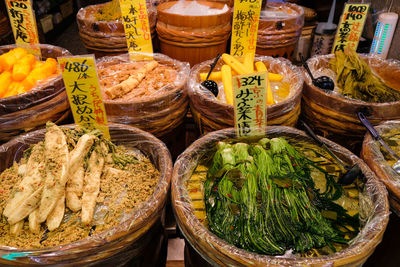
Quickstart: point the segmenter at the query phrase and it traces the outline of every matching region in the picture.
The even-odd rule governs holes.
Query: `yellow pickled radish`
[[[268,73],[268,78],[270,82],[278,82],[282,80],[283,78],[283,76],[282,75],[269,72]],[[264,63],[262,62],[256,62],[255,64],[257,72],[267,71],[267,69]]]
[[[56,73],[57,69],[57,61],[55,59],[51,58],[47,58],[43,66],[43,70],[47,76],[44,78],[46,78],[51,75],[55,73]]]
[[[250,53],[249,53],[245,55],[243,62],[243,64],[248,72],[249,73],[253,73],[254,71],[254,55]]]
[[[8,90],[9,86],[10,85],[12,81],[11,76],[12,76],[11,72],[7,71],[5,71],[0,74],[0,98],[4,96]]]
[[[212,72],[209,77],[208,79],[211,80],[215,80],[213,81],[220,80],[221,80],[221,73],[220,71],[218,72]],[[208,73],[200,73],[200,75],[201,81],[205,81],[207,77]]]
[[[3,71],[7,71],[12,70],[14,64],[19,60],[29,53],[24,49],[22,48],[16,48],[0,56],[0,67]]]
[[[27,54],[27,55],[22,58],[22,59],[15,63],[13,68],[12,75],[13,80],[17,81],[21,81],[25,79],[28,75],[32,69],[32,67],[34,64],[36,60],[35,56],[31,54]]]
[[[225,96],[227,104],[232,105],[233,105],[233,96],[232,77],[232,71],[230,66],[228,65],[223,65],[221,69],[222,76],[222,80],[224,88]]]
[[[248,74],[246,67],[235,58],[232,56],[225,53],[222,56],[223,61],[228,65],[240,75],[244,74]]]
[[[22,86],[20,82],[14,81],[9,85],[9,86],[7,91],[5,95],[3,96],[4,98],[12,96],[17,95],[20,88]]]
[[[275,102],[273,96],[272,90],[271,88],[270,81],[268,78],[268,82],[266,96],[267,105],[271,105],[276,103]],[[256,62],[255,64],[258,72],[262,72],[267,71],[268,75],[269,73],[265,65],[263,62]],[[269,74],[268,77],[269,79]]]

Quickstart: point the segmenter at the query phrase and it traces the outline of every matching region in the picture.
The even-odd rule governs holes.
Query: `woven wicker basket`
[[[190,76],[188,89],[189,89],[190,106],[193,117],[201,133],[205,133],[226,128],[234,127],[234,111],[233,106],[222,102],[217,99],[208,91],[200,88],[200,78],[199,73],[209,71],[209,65],[213,62],[210,60],[197,65],[192,68]],[[262,57],[256,57],[255,61],[263,61],[270,72],[282,74],[287,78],[283,80],[289,82],[290,86],[290,92],[288,97],[280,103],[274,104],[267,107],[267,125],[279,125],[294,126],[300,114],[300,107],[301,95],[303,84],[303,78],[299,69],[291,64],[288,60],[282,59],[275,59],[271,57],[264,56]],[[219,71],[223,63],[221,59],[214,70]]]
[[[45,80],[28,92],[14,96],[0,99],[0,143],[10,140],[11,138],[24,132],[36,129],[44,126],[47,121],[52,121],[58,123],[62,122],[70,115],[69,104],[63,81],[61,75],[59,75]],[[64,48],[49,45],[40,45],[43,60],[50,57],[55,58],[62,56],[72,55]],[[16,47],[15,45],[0,46],[0,53],[4,53]]]
[[[157,230],[159,221],[164,222],[163,215],[172,172],[172,161],[168,150],[164,144],[152,135],[136,128],[124,125],[114,124],[109,124],[111,141],[119,145],[123,145],[128,149],[138,149],[148,157],[160,172],[159,182],[152,196],[141,207],[138,212],[133,213],[126,221],[117,226],[97,235],[72,243],[55,247],[33,250],[20,250],[0,245],[0,252],[3,256],[0,260],[1,265],[33,266],[38,264],[46,265],[81,266],[93,265],[100,266],[121,266],[132,260],[135,266],[144,262],[151,262],[150,259],[142,259],[147,253],[143,248],[150,248],[152,252],[150,258],[155,256],[159,249],[159,245],[154,243],[160,241],[160,237],[164,231]],[[45,129],[31,132],[13,139],[0,147],[0,172],[13,165],[13,161],[18,160],[22,157],[23,151],[44,138]]]
[[[366,178],[365,193],[370,197],[372,205],[361,202],[361,209],[372,210],[368,221],[354,240],[347,248],[340,252],[329,255],[312,258],[305,258],[293,255],[289,257],[276,257],[256,254],[234,247],[210,232],[196,217],[187,186],[188,181],[200,160],[208,153],[214,150],[217,142],[223,140],[236,138],[235,130],[231,128],[210,133],[197,140],[182,154],[175,163],[171,185],[171,196],[177,222],[187,242],[212,266],[357,266],[362,265],[373,252],[375,248],[381,241],[389,219],[389,205],[387,197],[387,191],[364,162],[346,149],[326,139],[322,139],[340,158],[349,164],[358,164]],[[304,142],[313,144],[312,140],[303,132],[290,127],[272,126],[267,129],[267,137],[271,138],[278,136],[283,137],[292,142]],[[202,267],[206,265],[193,265]]]
[[[303,68],[305,79],[305,85],[303,95],[303,101],[302,114],[305,118],[308,124],[328,138],[340,143],[346,147],[353,148],[360,145],[366,130],[357,117],[357,112],[361,111],[365,113],[372,124],[376,125],[383,121],[400,119],[400,101],[388,103],[370,103],[347,98],[335,93],[330,93],[320,89],[313,85],[309,76]],[[377,73],[391,88],[400,89],[400,62],[393,60],[385,60],[377,57],[361,55],[366,60],[375,73]],[[308,64],[312,72],[315,77],[321,76],[321,70],[328,68],[329,60],[334,57],[332,55],[317,56],[308,60]]]

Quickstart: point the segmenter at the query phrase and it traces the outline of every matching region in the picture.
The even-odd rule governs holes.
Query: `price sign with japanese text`
[[[266,72],[262,72],[258,73],[255,73],[237,76],[232,77],[232,82],[234,95],[235,125],[238,137],[247,136],[257,136],[264,135],[266,124],[266,90],[268,82]]]
[[[346,4],[337,30],[333,47],[332,53],[339,51],[344,51],[345,48],[349,48],[353,50],[357,50],[358,44],[363,30],[369,7],[369,4]]]
[[[260,13],[262,2],[261,0],[235,0],[234,4],[233,25],[232,23],[231,55],[237,57],[241,57],[250,54],[254,56],[256,50],[257,36]]]
[[[6,4],[14,36],[15,41],[17,45],[27,49],[31,53],[40,57],[41,55],[40,49],[38,45],[39,41],[38,33],[31,0],[6,0]]]
[[[128,50],[130,56],[130,60],[153,60],[153,51],[152,42],[147,11],[146,4],[146,0],[119,0],[125,32]]]
[[[95,128],[101,130],[106,138],[110,138],[105,109],[104,104],[102,100],[95,61],[93,56],[87,55],[86,56],[68,57],[61,57],[57,59],[61,70],[65,86],[68,96],[75,123],[83,127],[91,129]]]

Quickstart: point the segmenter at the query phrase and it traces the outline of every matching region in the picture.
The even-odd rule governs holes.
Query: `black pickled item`
[[[200,84],[209,90],[213,93],[216,98],[217,96],[219,91],[218,86],[216,82],[212,80],[208,80],[209,77],[211,73],[215,67],[221,55],[222,54],[218,54],[214,61],[213,62],[210,66],[210,69],[206,78],[207,79]]]
[[[334,82],[330,77],[326,76],[321,76],[315,79],[314,78],[303,56],[301,55],[300,55],[302,62],[303,65],[309,74],[312,80],[312,82],[313,84],[321,89],[333,91],[334,89]]]
[[[396,172],[400,174],[400,158],[386,143],[379,134],[378,132],[368,120],[363,112],[358,112],[357,114],[359,119],[362,123],[367,129],[375,140],[380,142],[380,143],[393,157],[397,159],[397,163],[396,161],[392,166],[392,167]]]
[[[347,165],[332,152],[324,142],[320,139],[318,137],[309,126],[304,121],[300,121],[306,132],[319,146],[323,148],[342,166],[346,171],[342,176],[340,176],[337,183],[341,185],[349,185],[353,183],[357,177],[361,177],[362,172],[361,171],[360,167],[356,164],[351,167]]]

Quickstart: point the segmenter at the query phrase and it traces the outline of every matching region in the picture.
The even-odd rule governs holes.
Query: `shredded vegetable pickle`
[[[335,177],[327,172],[316,163],[308,159],[282,138],[269,139],[265,138],[254,144],[240,143],[230,144],[220,141],[207,174],[204,195],[207,219],[210,230],[219,237],[236,246],[257,253],[272,255],[280,255],[291,249],[295,253],[303,253],[315,248],[329,247],[334,252],[336,249],[335,243],[345,244],[358,233],[359,225],[358,214],[351,216],[339,205],[333,202],[342,196],[343,190],[335,181]],[[316,188],[311,175],[311,170],[321,172],[326,180],[326,190],[322,192]]]

